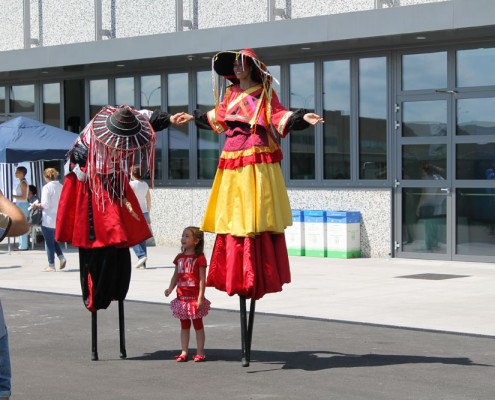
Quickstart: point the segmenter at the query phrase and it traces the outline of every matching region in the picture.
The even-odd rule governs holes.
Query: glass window
[[[216,172],[219,156],[219,136],[212,131],[213,130],[197,129],[197,175],[198,179],[213,179]],[[211,71],[202,71],[197,73],[197,108],[203,112],[207,112],[215,107],[211,86]]]
[[[457,101],[457,120],[456,135],[488,135],[495,134],[495,98],[479,98],[477,99],[461,99]]]
[[[495,256],[495,189],[476,188],[472,189],[460,189],[456,190],[456,253],[462,255],[491,256]]]
[[[180,126],[170,126],[168,138],[169,144],[169,179],[190,179],[189,166],[189,154],[190,142],[189,137],[188,124]],[[188,111],[188,85],[189,85],[187,73],[168,74],[168,112],[171,114]]]
[[[407,102],[403,102],[403,111],[402,136],[407,137],[421,137],[442,136],[446,136],[447,132],[447,103],[444,99],[437,101],[429,101]]]
[[[303,130],[291,132],[289,136],[290,144],[290,179],[315,179],[315,129],[313,125]],[[290,110],[304,109],[308,112],[314,112],[315,108],[315,70],[314,63],[290,64]]]
[[[426,89],[447,88],[447,52],[437,52],[431,53],[404,55],[402,57],[402,86],[403,90],[417,90]]]
[[[443,180],[447,178],[447,146],[444,144],[422,144],[418,145],[404,145],[402,148],[402,165],[403,163],[402,179],[409,179],[413,180],[428,179],[427,176],[432,176],[437,180]]]
[[[165,131],[156,131],[156,143],[155,150],[154,171],[154,175],[155,183],[158,183],[157,181],[161,181],[159,183],[162,183],[164,176],[164,171],[163,150],[165,147],[166,143],[165,141],[167,136]]]
[[[135,103],[134,96],[135,91],[134,88],[134,78],[130,77],[125,78],[115,78],[115,97],[117,105],[127,105],[133,107]]]
[[[459,87],[495,85],[495,74],[492,72],[495,71],[495,48],[482,48],[478,49],[464,50],[457,51],[457,86]]]
[[[60,127],[60,105],[61,101],[60,96],[60,83],[51,83],[49,84],[43,84],[43,122],[49,125]]]
[[[0,113],[5,113],[5,87],[0,87]]]
[[[326,122],[324,125],[323,148],[324,168],[323,175],[324,179],[350,179],[350,112],[351,102],[350,95],[351,91],[350,72],[350,60],[326,61],[323,66],[323,108],[324,112],[323,117]]]
[[[447,222],[446,208],[447,200],[447,194],[438,187],[433,187],[430,185],[424,187],[404,188],[402,194],[403,224],[403,240],[402,247],[404,251],[416,253],[425,253],[446,254]],[[424,179],[435,179],[426,175]]]
[[[103,79],[101,80],[92,80],[89,82],[90,92],[90,119],[92,119],[104,106],[108,105],[109,101],[108,94],[108,80]]]
[[[378,57],[376,58],[365,58],[359,60],[359,175],[359,179],[387,179],[387,173],[387,70],[385,57]]]
[[[495,143],[467,143],[465,144],[456,144],[456,150],[457,154],[456,161],[456,175],[457,179],[462,179],[483,180],[487,179],[491,180],[495,179]]]
[[[159,109],[161,108],[161,77],[158,75],[154,75],[150,76],[141,76],[141,90],[140,94],[141,102],[141,108],[152,110]]]
[[[281,87],[280,88],[281,76],[281,69],[279,65],[274,65],[270,66],[267,66],[267,68],[270,73],[274,78],[272,86],[276,93],[280,96],[281,91],[280,93]]]
[[[35,111],[34,105],[35,101],[35,89],[34,85],[18,85],[10,87],[10,113],[27,113]]]

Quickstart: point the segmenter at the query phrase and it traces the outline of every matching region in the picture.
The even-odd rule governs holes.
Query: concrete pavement
[[[125,307],[126,361],[119,358],[118,310],[115,304],[98,313],[98,362],[91,361],[91,318],[81,301],[77,250],[69,248],[66,254],[68,264],[65,270],[52,273],[40,272],[47,265],[44,248],[9,254],[0,246],[0,291],[9,333],[13,379],[13,400],[93,399],[104,400],[158,399],[213,400],[220,398],[248,399],[415,400],[493,400],[495,396],[493,381],[495,324],[493,287],[495,272],[491,264],[365,259],[344,260],[291,257],[293,280],[282,293],[268,295],[257,303],[250,368],[241,368],[238,300],[207,287],[207,296],[212,302],[213,309],[205,319],[207,362],[176,364],[174,357],[180,347],[180,325],[172,316],[163,293],[173,272],[172,261],[178,249],[157,246],[150,248],[147,270],[133,270],[131,284]],[[196,341],[191,333],[190,354],[194,354]]]
[[[480,335],[495,336],[495,265],[486,263],[453,262],[400,259],[335,259],[291,256],[292,283],[286,285],[281,293],[269,295],[257,302],[257,312],[289,316],[317,318],[326,320],[343,321]],[[68,262],[65,270],[54,273],[40,272],[47,264],[44,248],[40,246],[28,251],[8,253],[4,242],[0,248],[0,288],[19,289],[52,293],[80,295],[78,260],[78,250],[70,247],[65,254]],[[148,249],[147,269],[133,269],[130,288],[127,299],[157,303],[168,303],[173,297],[165,298],[163,294],[173,272],[173,260],[179,249],[161,246],[155,246]],[[239,310],[238,297],[229,297],[224,293],[208,287],[205,295],[212,303],[212,308],[224,310]]]
[[[99,361],[91,361],[91,318],[78,296],[0,289],[9,332],[13,378],[13,400],[89,400],[161,400],[165,399],[204,400],[232,399],[247,400],[277,399],[290,400],[491,400],[495,399],[493,338],[442,333],[270,315],[259,313],[255,319],[250,368],[241,368],[239,313],[213,310],[205,319],[207,361],[203,363],[178,363],[173,359],[180,346],[178,321],[172,317],[168,306],[162,304],[125,301],[127,360],[119,359],[117,306],[113,304],[106,310],[98,311],[98,339]],[[192,333],[190,355],[195,354],[196,342]]]

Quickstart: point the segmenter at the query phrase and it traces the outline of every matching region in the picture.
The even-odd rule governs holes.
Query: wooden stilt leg
[[[92,361],[96,361],[98,360],[97,341],[97,313],[96,311],[91,313],[92,319],[92,353],[91,357]]]
[[[118,302],[119,306],[119,320],[120,352],[120,358],[125,359],[127,356],[126,352],[125,339],[125,324],[124,309],[123,300],[119,300]]]
[[[246,337],[246,356],[248,364],[249,365],[250,360],[251,346],[254,321],[255,311],[256,300],[252,299],[251,300],[250,305],[249,320]]]
[[[246,303],[246,298],[243,296],[239,296],[240,300],[240,311],[241,331],[242,353],[241,360],[243,368],[249,366],[249,360],[247,356],[247,349],[246,345],[247,333],[247,326]]]

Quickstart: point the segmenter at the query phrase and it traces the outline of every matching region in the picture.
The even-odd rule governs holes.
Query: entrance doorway
[[[491,110],[495,109],[495,83],[490,71],[495,59],[495,49],[484,49],[451,50],[429,53],[402,55],[398,64],[399,90],[395,98],[396,155],[395,206],[395,253],[398,257],[452,260],[495,261],[495,115]]]
[[[76,80],[68,80],[64,81],[64,129],[76,133],[80,133],[85,125],[84,123],[85,119],[85,112],[84,79],[78,79]]]

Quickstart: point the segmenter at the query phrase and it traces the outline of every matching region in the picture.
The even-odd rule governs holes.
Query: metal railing
[[[49,29],[44,29],[45,18],[42,0],[23,0],[23,21],[24,48],[40,47],[50,40],[44,40],[44,33]],[[83,41],[95,41],[113,39],[118,37],[116,26],[119,21],[116,10],[119,0],[94,0],[94,9],[86,12],[94,12],[94,38],[86,37]],[[175,22],[173,17],[167,26],[169,30],[163,29],[163,33],[178,31],[202,29],[199,22],[200,1],[214,7],[215,0],[175,0],[175,10],[168,10],[175,14]],[[301,11],[310,8],[311,0],[266,0],[266,21],[272,21],[302,17]],[[369,0],[368,5],[351,11],[388,8],[405,5],[418,4],[451,0]],[[332,3],[329,2],[320,7],[319,15],[327,13],[331,14],[335,12],[349,12],[349,2],[344,11],[332,11]],[[32,37],[32,20],[38,24],[37,33]],[[74,38],[64,37],[66,44],[75,42]],[[37,15],[33,15],[33,4],[35,8],[37,2]],[[139,19],[141,13],[134,13],[133,18]],[[105,13],[107,17],[106,25],[103,17]],[[297,8],[299,15],[294,15]],[[221,21],[217,26],[223,26]],[[105,10],[102,6],[105,1]],[[110,15],[110,20],[108,23],[108,15]],[[174,0],[170,0],[171,6]],[[54,21],[53,14],[51,20]],[[263,22],[258,20],[254,22]]]

